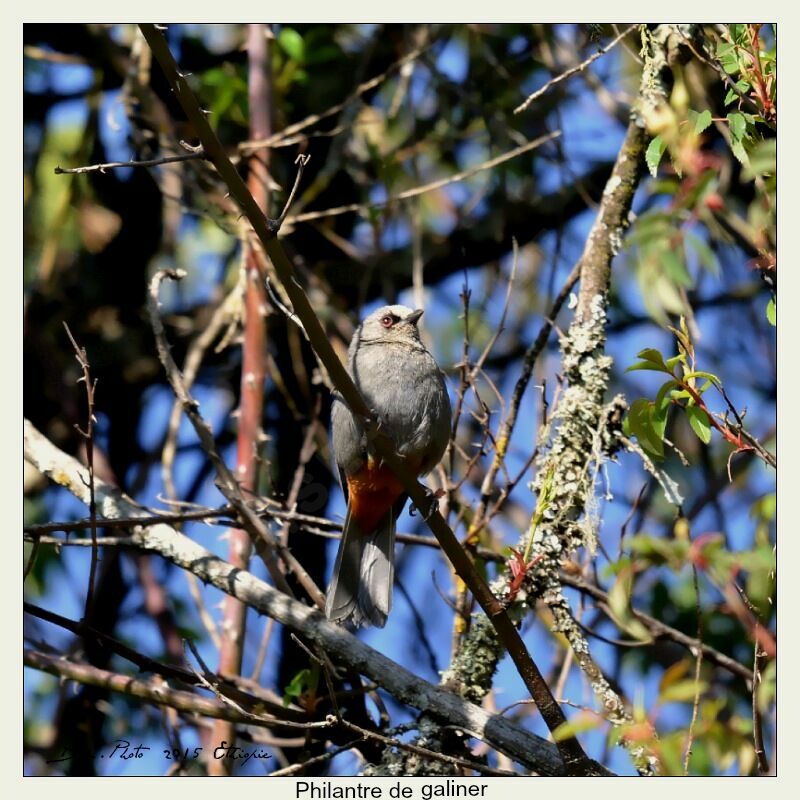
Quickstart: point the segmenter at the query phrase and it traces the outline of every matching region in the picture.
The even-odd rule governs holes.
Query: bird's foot
[[[444,489],[440,488],[434,491],[427,488],[425,489],[426,495],[430,500],[430,503],[427,514],[422,518],[427,522],[433,514],[437,512],[439,507],[439,498],[443,497],[446,493]],[[410,516],[415,516],[418,510],[415,504],[412,504],[409,509]]]

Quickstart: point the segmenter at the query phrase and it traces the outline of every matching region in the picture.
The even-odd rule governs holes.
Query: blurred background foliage
[[[456,394],[465,347],[464,297],[469,297],[467,355],[474,361],[497,330],[511,273],[512,238],[520,252],[505,321],[479,379],[482,409],[469,394],[449,469],[462,508],[476,503],[493,448],[474,460],[485,409],[496,431],[527,350],[580,252],[625,130],[640,75],[641,32],[633,30],[614,49],[514,114],[527,95],[593,54],[623,29],[606,25],[280,25],[271,26],[271,216],[279,213],[294,179],[298,151],[312,156],[281,236],[299,277],[342,358],[358,318],[385,301],[425,306],[424,334]],[[163,314],[179,365],[223,305],[226,319],[198,369],[194,391],[228,461],[233,464],[241,362],[241,222],[212,166],[200,159],[155,167],[56,175],[55,168],[185,154],[194,134],[134,25],[25,25],[24,38],[24,403],[26,416],[63,450],[83,453],[74,424],[85,425],[85,398],[64,321],[89,355],[97,387],[97,473],[154,508],[167,496],[161,462],[173,400],[158,362],[144,305],[148,277],[165,265],[188,270],[182,284],[164,288]],[[608,351],[616,359],[611,391],[653,399],[660,385],[650,371],[625,372],[645,346],[676,355],[673,327],[684,317],[701,368],[717,376],[752,434],[775,451],[775,31],[767,25],[711,26],[702,30],[706,49],[693,49],[675,70],[670,104],[648,117],[650,173],[636,195],[634,224],[613,266]],[[685,501],[680,515],[632,455],[609,465],[598,492],[599,552],[574,566],[610,593],[604,606],[575,591],[570,596],[605,672],[637,712],[656,726],[665,771],[681,775],[693,709],[691,774],[755,774],[752,690],[742,678],[705,661],[697,683],[692,653],[638,625],[632,607],[707,643],[752,669],[754,629],[775,630],[775,474],[749,451],[735,455],[721,436],[701,437],[684,414],[666,420],[663,468],[678,484]],[[297,511],[337,519],[344,513],[327,443],[330,400],[306,341],[272,305],[267,306],[267,375],[259,493],[284,501],[291,489],[309,426],[316,420]],[[100,762],[98,752],[119,737],[165,747],[161,712],[131,699],[25,671],[25,748],[27,773],[124,774],[159,771],[152,762]],[[219,592],[194,589],[180,571],[153,558],[109,547],[103,551],[93,625],[159,659],[181,660],[174,636],[193,638],[212,664],[216,647],[197,601],[219,622]],[[450,656],[452,575],[437,551],[406,546],[399,553],[397,605],[386,630],[362,633],[371,644],[434,683]],[[169,25],[167,41],[225,147],[246,168],[249,112],[245,25]],[[480,543],[499,552],[517,541],[535,505],[528,467],[543,409],[558,386],[559,354],[555,335],[537,365],[507,452],[508,476],[522,476]],[[595,758],[626,775],[633,768],[593,708],[590,690],[543,614],[524,623],[525,638]],[[86,548],[41,545],[26,582],[26,597],[74,619],[80,618],[90,559]],[[281,695],[299,696],[309,660],[277,626],[253,616],[248,622],[244,673]],[[178,499],[211,506],[222,502],[207,458],[186,423],[179,428],[173,474]],[[86,508],[32,471],[26,473],[25,524],[85,518]],[[115,655],[26,616],[26,636],[119,671],[128,668]],[[329,540],[292,526],[289,545],[322,586],[333,559]],[[557,129],[560,137],[491,168],[401,201],[400,192],[452,177]],[[755,698],[769,754],[774,754],[775,667],[769,656]],[[489,702],[505,708],[525,695],[512,666],[502,661]],[[184,530],[223,556],[221,529],[195,523]],[[275,760],[249,765],[242,771],[260,775],[303,750],[277,750]],[[332,774],[353,774],[359,764],[349,751],[324,766]],[[523,704],[507,715],[545,735],[536,712]],[[384,695],[393,725],[409,719],[409,711]],[[203,742],[203,728],[184,727],[183,745]],[[399,530],[425,532],[417,517],[404,516]],[[71,760],[47,764],[69,742]],[[726,409],[717,395],[708,401],[715,413]],[[320,118],[292,133],[311,114]]]

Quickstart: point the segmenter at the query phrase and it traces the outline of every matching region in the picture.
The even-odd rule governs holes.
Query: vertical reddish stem
[[[257,486],[257,456],[261,433],[264,393],[266,332],[265,315],[265,290],[252,244],[248,243],[246,258],[245,320],[241,383],[239,425],[237,437],[237,479],[245,490],[255,490]],[[269,74],[269,43],[266,24],[249,24],[247,37],[248,55],[249,134],[251,139],[264,139],[271,134],[271,88]],[[219,666],[219,672],[224,675],[237,675],[241,673],[247,607],[232,596],[226,596],[224,603]],[[249,163],[248,188],[266,215],[268,203],[267,174],[269,150],[265,149],[252,153]],[[245,530],[231,528],[230,532],[228,561],[237,568],[247,569],[251,551],[251,542]],[[214,747],[234,744],[235,728],[232,723],[220,720],[214,724],[212,740]],[[226,775],[231,773],[233,765],[223,758],[209,762],[208,773],[214,775]]]

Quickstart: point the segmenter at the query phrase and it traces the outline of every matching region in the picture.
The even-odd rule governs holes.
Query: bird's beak
[[[406,321],[411,324],[416,325],[424,313],[424,309],[417,309],[410,314],[406,317]]]

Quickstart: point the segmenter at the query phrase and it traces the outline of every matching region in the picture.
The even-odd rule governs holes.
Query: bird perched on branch
[[[402,483],[373,450],[361,422],[337,395],[332,410],[332,443],[347,504],[345,524],[326,600],[326,615],[331,620],[383,627],[391,608],[394,568],[395,525],[407,498]],[[441,370],[420,339],[417,323],[424,312],[400,305],[384,306],[370,314],[357,329],[349,349],[348,369],[367,404],[375,413],[382,428],[394,441],[409,470],[418,478],[432,470],[442,457],[450,437],[451,407]]]

